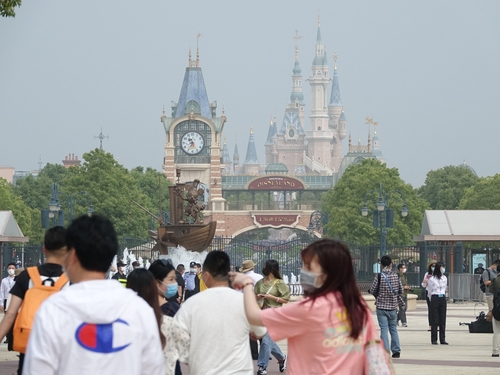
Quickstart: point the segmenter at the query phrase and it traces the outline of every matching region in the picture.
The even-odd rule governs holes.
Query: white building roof
[[[425,241],[500,241],[500,210],[426,210],[425,212],[420,236],[415,236],[413,239],[418,242]]]
[[[28,242],[29,238],[24,236],[15,219],[12,211],[0,211],[0,242]]]

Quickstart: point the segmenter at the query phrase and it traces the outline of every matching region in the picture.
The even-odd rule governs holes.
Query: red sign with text
[[[285,225],[286,226],[290,226],[294,224],[297,220],[298,215],[276,215],[255,215],[254,217],[257,224],[269,226],[278,227]]]
[[[248,186],[248,190],[255,190],[278,191],[290,191],[303,190],[305,189],[304,184],[300,180],[289,177],[268,176],[270,177],[263,177],[252,181]]]

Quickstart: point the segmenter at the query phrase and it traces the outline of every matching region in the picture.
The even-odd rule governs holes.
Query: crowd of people
[[[379,337],[372,317],[356,285],[350,252],[344,243],[324,239],[311,244],[301,252],[303,266],[299,276],[305,296],[299,301],[290,303],[290,291],[282,279],[278,262],[270,259],[265,263],[261,275],[255,271],[255,263],[248,259],[238,266],[240,272],[232,272],[229,256],[224,251],[210,251],[202,265],[191,261],[187,271],[182,263],[175,267],[169,259],[155,260],[147,270],[137,265],[127,276],[124,263],[118,262],[115,275],[109,278],[111,264],[118,250],[116,232],[108,218],[97,215],[78,217],[68,228],[54,227],[46,232],[43,249],[47,262],[23,271],[14,279],[13,267],[8,266],[8,277],[2,281],[0,291],[6,310],[0,326],[0,339],[12,330],[15,350],[20,351],[18,374],[89,374],[114,372],[121,368],[132,374],[181,374],[180,362],[188,363],[190,374],[254,374],[252,358],[257,358],[258,375],[267,374],[271,354],[276,360],[277,370],[293,375],[306,373],[365,374],[380,371],[392,372],[389,358]],[[284,354],[276,342],[288,338],[288,354]]]

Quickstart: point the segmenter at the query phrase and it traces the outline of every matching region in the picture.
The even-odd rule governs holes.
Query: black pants
[[[427,289],[425,292],[425,298],[427,303],[428,311],[428,325],[431,326],[431,303],[428,294]]]
[[[431,302],[431,342],[437,342],[437,330],[439,326],[439,338],[441,343],[446,341],[445,340],[446,311],[447,310],[446,297],[440,297],[437,295],[432,295]]]
[[[253,360],[257,360],[258,358],[258,346],[257,341],[250,339],[250,346],[252,358]]]
[[[20,353],[19,357],[18,374],[18,375],[22,375],[23,369],[24,358],[25,354],[24,353]]]
[[[406,313],[407,307],[407,298],[406,296],[402,296],[402,298],[405,304],[403,307],[399,306],[398,309],[398,321],[401,321],[401,323],[407,323]]]
[[[197,293],[197,291],[195,290],[187,290],[186,288],[185,293],[185,300],[186,300]]]

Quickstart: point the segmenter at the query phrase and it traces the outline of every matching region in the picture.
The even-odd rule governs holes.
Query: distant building
[[[74,154],[70,154],[67,156],[65,156],[65,158],[62,162],[65,168],[68,168],[72,166],[79,165],[81,164],[81,160],[78,159],[78,156],[75,156]]]

